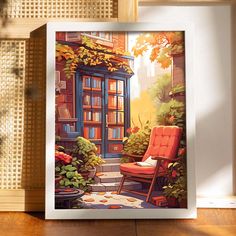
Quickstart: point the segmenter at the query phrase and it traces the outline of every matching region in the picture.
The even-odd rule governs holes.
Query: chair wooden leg
[[[159,171],[160,166],[160,162],[158,162],[156,167],[155,171],[151,184],[146,198],[146,202],[149,202],[152,192],[156,182]]]
[[[126,178],[124,174],[123,176],[120,183],[117,193],[120,194],[121,191],[124,183],[125,182],[125,178]]]
[[[149,202],[149,200],[151,196],[154,186],[156,182],[156,177],[154,177],[151,183],[148,193],[146,198],[146,202]]]

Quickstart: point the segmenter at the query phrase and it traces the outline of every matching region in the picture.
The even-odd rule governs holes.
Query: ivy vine
[[[104,47],[96,43],[88,37],[82,36],[81,46],[76,47],[72,47],[68,45],[57,43],[56,46],[56,60],[60,62],[60,61],[65,60],[65,66],[64,71],[66,75],[66,78],[71,78],[71,76],[75,74],[76,70],[79,65],[85,65],[94,67],[98,65],[105,66],[109,72],[114,72],[120,70],[118,69],[122,69],[129,74],[133,73],[126,59],[122,58],[122,56],[130,56],[129,52],[123,51],[120,47],[112,50]]]

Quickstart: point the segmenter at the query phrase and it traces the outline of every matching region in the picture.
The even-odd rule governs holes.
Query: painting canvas
[[[187,113],[186,104],[186,39],[184,30],[128,31],[69,30],[55,31],[54,75],[55,119],[54,137],[53,184],[53,207],[55,211],[79,213],[78,218],[86,218],[86,212],[102,212],[119,214],[122,219],[122,212],[130,212],[133,216],[142,211],[149,210],[158,216],[158,211],[187,211],[190,207],[188,180],[189,159],[186,122]],[[81,217],[79,212],[85,212],[85,217]],[[64,218],[70,218],[69,214]]]

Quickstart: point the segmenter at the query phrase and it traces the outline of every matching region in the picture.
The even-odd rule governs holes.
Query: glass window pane
[[[117,86],[117,94],[122,95],[124,95],[124,81],[119,80]]]
[[[124,109],[124,97],[118,97],[118,109],[119,111],[123,111]]]
[[[108,109],[117,109],[117,96],[111,95],[109,95],[108,98]]]

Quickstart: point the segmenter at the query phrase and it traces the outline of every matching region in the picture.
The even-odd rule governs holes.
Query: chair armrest
[[[172,159],[162,156],[155,156],[151,158],[154,160],[161,160],[169,162],[173,162],[178,161],[182,158],[181,157],[179,158]]]

